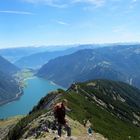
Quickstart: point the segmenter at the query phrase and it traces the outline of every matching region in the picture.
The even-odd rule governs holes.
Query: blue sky
[[[45,45],[75,44],[96,43],[103,43],[126,42],[140,42],[140,0],[0,0],[0,48],[13,47],[27,46],[34,45],[38,46]]]

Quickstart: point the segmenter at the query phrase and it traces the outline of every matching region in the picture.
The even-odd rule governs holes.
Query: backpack
[[[65,116],[65,106],[64,108],[63,104],[57,104],[54,108],[54,117],[59,120],[64,120]]]
[[[58,112],[59,108],[59,105],[56,105],[54,108],[54,117],[57,118],[58,118],[58,116],[59,110]]]

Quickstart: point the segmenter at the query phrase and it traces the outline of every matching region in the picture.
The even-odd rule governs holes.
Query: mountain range
[[[8,60],[13,63],[18,60],[22,58],[23,57],[31,55],[37,53],[48,51],[50,52],[51,51],[65,50],[67,48],[73,47],[76,45],[64,45],[58,46],[58,45],[56,46],[37,46],[39,47],[35,46],[27,46],[23,47],[11,48],[4,48],[0,49],[0,55],[7,59]]]
[[[15,73],[20,70],[20,69],[11,63],[7,60],[1,56],[0,57],[0,71],[2,71],[2,72],[10,75]]]
[[[74,82],[90,80],[91,79],[98,79],[100,78],[105,79],[109,79],[119,81],[123,81],[130,84],[140,88],[140,70],[139,72],[140,66],[140,45],[118,45],[118,46],[89,49],[81,50],[69,55],[59,57],[52,60],[51,60],[47,63],[38,71],[37,75],[41,77],[45,78],[65,87],[67,87]]]
[[[21,58],[14,62],[15,65],[21,68],[30,68],[37,69],[41,67],[41,66],[45,64],[50,60],[56,58],[60,56],[68,55],[73,53],[79,50],[82,50],[86,48],[92,48],[103,47],[99,45],[84,44],[86,45],[80,45],[76,46],[76,45],[66,49],[66,48],[62,50],[56,50],[46,51],[38,52],[37,54],[37,52],[30,55],[25,56]],[[58,48],[60,47],[62,46],[58,46]]]
[[[20,91],[18,83],[13,76],[13,74],[14,74],[20,70],[20,69],[16,67],[16,66],[12,64],[8,61],[2,57],[0,55],[0,105],[4,103],[8,103],[7,102],[12,100],[18,97],[21,93],[21,91]]]
[[[57,51],[47,52],[43,52],[35,53],[31,55],[23,57],[15,62],[14,64],[19,67],[22,68],[32,68],[36,69],[41,67],[41,66],[45,64],[50,60],[55,58],[61,56],[73,53],[73,52],[77,50],[73,49],[69,49],[67,50]]]
[[[18,98],[19,95],[21,95],[21,90],[20,92],[19,86],[16,80],[11,76],[4,73],[0,71],[0,105],[8,102]]]
[[[5,140],[15,140],[19,139],[22,140],[26,139],[30,140],[35,139],[53,139],[57,130],[53,130],[54,122],[53,109],[54,105],[64,99],[68,99],[68,106],[69,112],[67,112],[67,117],[72,129],[73,140],[84,140],[88,139],[87,130],[84,126],[84,120],[90,120],[94,134],[90,139],[103,140],[138,140],[140,137],[140,88],[140,71],[139,73],[140,65],[140,44],[135,45],[130,44],[126,45],[121,45],[101,47],[94,47],[89,45],[87,50],[87,46],[82,46],[84,47],[65,50],[49,52],[42,52],[29,55],[20,59],[18,65],[28,67],[32,64],[32,61],[38,61],[31,66],[35,68],[39,66],[46,62],[39,70],[36,75],[40,77],[45,78],[54,82],[67,88],[67,90],[59,89],[48,94],[39,101],[27,115],[15,120],[9,124],[4,120],[7,125],[1,128],[1,121],[0,124],[0,128],[2,131],[0,137]],[[20,70],[20,69],[8,61],[4,58],[0,56],[0,104],[2,104],[13,100],[19,97],[22,93],[17,80],[12,76]],[[25,65],[20,65],[24,63],[25,58]],[[31,60],[27,64],[27,60]],[[6,129],[5,133],[2,132]],[[65,140],[65,137],[61,138]],[[11,117],[10,121],[12,121]]]

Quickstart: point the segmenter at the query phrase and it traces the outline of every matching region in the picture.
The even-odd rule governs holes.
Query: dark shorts
[[[64,119],[58,119],[58,123],[64,125],[66,124],[66,120]]]

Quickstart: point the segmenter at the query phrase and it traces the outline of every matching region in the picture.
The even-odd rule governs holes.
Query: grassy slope
[[[106,80],[95,80],[94,82],[90,81],[91,82],[81,83],[79,86],[85,91],[91,94],[91,98],[93,94],[94,95],[99,99],[103,101],[108,106],[107,108],[108,110],[114,114],[119,115],[122,119],[126,120],[126,119],[132,123],[135,119],[133,115],[133,111],[134,112],[140,116],[140,90],[136,88],[122,82],[117,82]],[[90,83],[93,84],[97,85],[95,86],[91,86],[87,85]],[[114,108],[115,109],[112,109],[109,107],[110,103]],[[117,98],[120,97],[126,101],[121,101],[121,100]],[[116,99],[112,98],[115,97]],[[140,120],[139,123],[140,125]]]
[[[130,137],[131,135],[131,139],[134,140],[138,139],[140,134],[140,128],[128,123],[129,122],[124,122],[122,121],[105,110],[101,108],[94,103],[88,99],[86,99],[84,95],[82,95],[74,93],[70,92],[72,93],[66,94],[64,98],[67,98],[69,101],[69,106],[72,110],[69,114],[72,118],[77,120],[82,123],[83,123],[83,120],[87,118],[90,118],[91,121],[94,129],[98,132],[109,138],[109,140],[127,140],[129,135]]]

